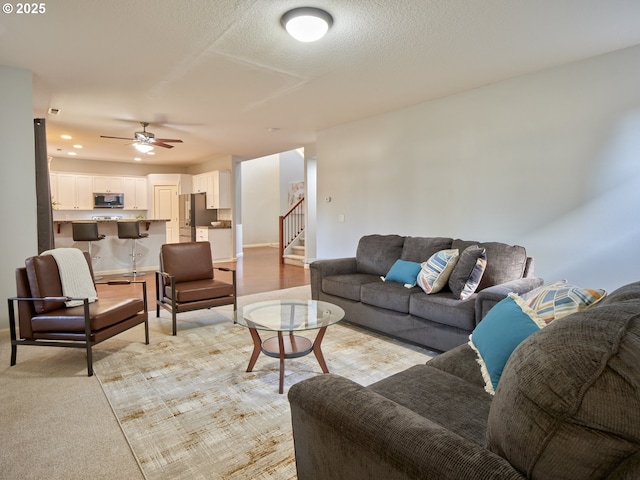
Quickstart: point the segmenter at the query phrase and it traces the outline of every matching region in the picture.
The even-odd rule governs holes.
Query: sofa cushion
[[[346,274],[344,275],[333,275],[325,277],[322,281],[322,291],[328,294],[349,299],[355,301],[360,301],[361,297],[361,289],[362,285],[373,283],[383,283],[378,275],[362,274]]]
[[[409,306],[409,313],[415,316],[449,326],[462,329],[469,333],[475,326],[475,300],[478,294],[474,294],[466,300],[456,299],[450,291],[442,291],[434,295],[428,295],[421,291],[417,291],[411,295]]]
[[[419,287],[405,288],[402,284],[394,282],[379,282],[362,285],[361,290],[361,303],[396,311],[400,313],[409,313],[409,300],[411,295],[416,292],[420,292]]]
[[[546,326],[545,322],[529,309],[522,309],[514,294],[509,294],[509,296],[495,305],[473,331],[470,337],[469,345],[478,354],[478,362],[486,384],[485,388],[488,393],[493,394],[497,388],[504,368],[511,354],[524,339]]]
[[[382,276],[386,274],[394,263],[400,256],[402,252],[404,241],[404,237],[397,235],[369,235],[361,237],[356,252],[356,264],[358,273],[370,274]]]
[[[565,281],[557,281],[541,286],[527,294],[523,302],[547,323],[595,305],[605,297],[607,291],[599,289],[588,289],[569,284]]]
[[[427,361],[427,365],[416,365],[373,384],[368,387],[375,392],[405,407],[463,437],[482,445],[485,441],[486,424],[492,397],[486,393],[481,386],[477,386],[449,373],[433,367]]]
[[[431,256],[428,260],[422,263],[422,267],[417,279],[417,284],[425,293],[430,294],[436,293],[446,286],[450,275],[457,262],[459,257],[459,253],[457,249],[450,249],[437,252]]]
[[[407,288],[410,288],[416,286],[417,276],[420,273],[421,267],[420,263],[397,259],[389,271],[383,279],[385,281],[389,282],[389,281],[401,283]]]
[[[405,237],[404,244],[400,258],[404,260],[420,263],[424,262],[437,252],[451,248],[452,238],[442,237]]]
[[[640,361],[640,300],[629,300],[615,304],[602,304],[555,321],[523,342],[514,352],[506,366],[498,389],[491,406],[488,423],[487,445],[490,450],[505,458],[529,478],[561,478],[567,480],[584,480],[608,478],[640,478],[638,454],[640,447],[640,377],[637,372]]]
[[[448,282],[449,288],[456,297],[464,300],[474,293],[479,285],[486,268],[486,249],[474,245],[465,249],[460,255],[460,257],[452,272]]]
[[[452,248],[458,248],[461,252],[470,246],[477,245],[482,248],[485,248],[487,257],[487,266],[477,290],[480,291],[490,286],[497,285],[522,278],[525,269],[527,257],[524,247],[515,245],[513,246],[498,242],[487,242],[465,241],[457,239],[452,242]]]

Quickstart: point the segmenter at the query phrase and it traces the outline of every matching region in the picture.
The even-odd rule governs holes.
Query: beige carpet
[[[18,366],[0,370],[0,384],[10,376],[14,382],[4,385],[19,390],[23,381],[49,389],[63,389],[54,399],[46,399],[42,405],[32,398],[30,407],[40,429],[53,401],[55,415],[66,413],[67,422],[63,430],[68,436],[74,403],[94,402],[101,417],[103,433],[95,432],[70,449],[63,441],[56,445],[54,429],[47,431],[45,439],[21,409],[19,400],[2,390],[0,400],[9,403],[9,413],[24,420],[1,421],[2,431],[22,435],[33,426],[35,431],[25,436],[27,441],[39,442],[51,466],[49,478],[82,478],[68,464],[70,451],[86,463],[85,478],[138,478],[132,466],[137,461],[147,479],[296,479],[289,411],[286,393],[292,384],[321,373],[314,355],[286,361],[285,395],[278,395],[278,360],[261,355],[252,373],[245,373],[252,347],[249,331],[231,322],[231,307],[213,309],[179,315],[178,337],[170,336],[170,320],[167,311],[158,319],[151,313],[151,345],[144,345],[139,327],[101,344],[94,353],[96,375],[117,418],[108,409],[105,398],[96,393],[97,380],[86,378],[82,350],[35,348],[38,357],[50,357],[48,367],[62,360],[62,370],[52,378],[50,374],[42,376],[33,370],[42,358],[25,357],[26,346],[18,351]],[[429,358],[430,352],[338,323],[329,328],[322,344],[329,370],[363,384],[368,384]],[[309,286],[239,298],[240,305],[269,298],[309,298]],[[44,478],[43,474],[23,475],[29,469],[23,466],[3,471],[16,473],[6,478]],[[95,468],[102,458],[118,458],[121,464]],[[79,382],[86,391],[79,400],[73,388],[64,396],[65,385],[77,388]],[[1,467],[10,467],[11,455],[0,454]],[[113,427],[118,421],[131,447],[130,452],[121,432]],[[79,433],[85,419],[76,418]],[[14,449],[24,442],[12,439]],[[20,453],[15,456],[20,461],[24,455]]]

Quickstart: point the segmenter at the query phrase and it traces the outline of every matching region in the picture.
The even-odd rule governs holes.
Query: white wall
[[[298,151],[294,150],[241,162],[241,207],[243,246],[274,244],[279,244],[278,218],[289,210],[288,201],[288,193],[289,183],[303,181],[305,173],[304,160]]]
[[[241,196],[242,214],[242,240],[244,246],[271,244],[278,244],[279,239],[278,226],[278,218],[280,214],[280,191],[279,168],[279,155],[276,154],[242,162],[241,166],[242,190]]]
[[[640,46],[519,78],[320,132],[317,143],[318,198],[332,197],[331,203],[318,202],[317,258],[353,256],[359,237],[371,233],[394,233],[419,236],[446,236],[520,244],[536,259],[536,273],[549,281],[562,278],[581,285],[611,289],[640,278],[640,255],[636,254],[640,238]],[[344,214],[344,224],[337,221]]]
[[[0,251],[0,297],[5,301],[16,294],[15,281],[15,269],[24,265],[24,261],[27,257],[38,254],[37,243],[36,197],[35,188],[35,158],[33,126],[32,81],[31,72],[24,70],[0,66],[0,141],[0,210],[2,221],[2,247]],[[8,328],[8,314],[6,304],[0,311],[0,328]]]
[[[305,172],[304,167],[304,157],[296,150],[279,153],[280,200],[280,215],[286,214],[290,208],[288,195],[290,184],[293,183],[303,182],[305,180],[304,176]]]

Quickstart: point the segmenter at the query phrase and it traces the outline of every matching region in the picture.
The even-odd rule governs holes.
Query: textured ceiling
[[[291,0],[57,0],[45,3],[46,13],[25,15],[13,13],[0,15],[0,64],[28,69],[34,74],[34,116],[47,118],[49,155],[66,157],[71,142],[84,145],[77,158],[131,162],[136,153],[126,141],[99,138],[103,135],[129,137],[139,129],[139,120],[153,123],[148,129],[159,137],[180,138],[185,142],[170,150],[157,148],[155,157],[144,157],[144,163],[187,165],[224,155],[253,158],[314,143],[317,131],[362,118],[581,59],[640,44],[640,0],[332,0],[303,2]],[[297,6],[320,6],[331,13],[335,22],[325,39],[309,44],[295,42],[278,23],[283,13]],[[46,113],[50,106],[61,110],[57,116]],[[64,142],[58,136],[71,133],[73,140]]]

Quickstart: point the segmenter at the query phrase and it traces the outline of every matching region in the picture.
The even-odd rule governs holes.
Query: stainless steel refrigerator
[[[198,193],[192,194],[179,195],[179,242],[187,242],[196,241],[196,227],[209,227],[213,221],[217,221],[217,210],[206,208],[206,193]]]

